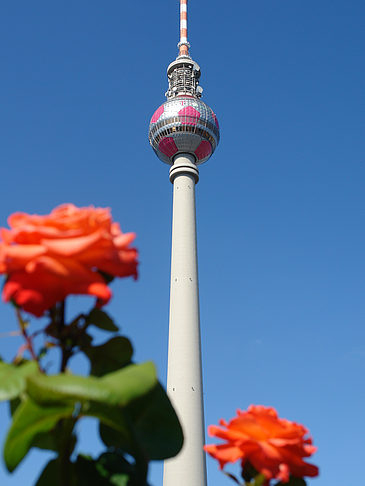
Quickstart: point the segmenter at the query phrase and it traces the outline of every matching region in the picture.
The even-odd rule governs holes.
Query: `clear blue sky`
[[[197,192],[199,260],[206,416],[207,424],[216,423],[253,403],[275,406],[281,416],[307,424],[319,449],[312,461],[321,467],[321,478],[309,481],[310,486],[359,485],[365,449],[364,389],[365,337],[364,121],[365,117],[364,0],[244,0],[238,1],[190,0],[189,33],[192,57],[201,65],[204,100],[217,113],[221,128],[221,142],[213,158],[201,168]],[[113,283],[114,298],[108,309],[135,344],[137,360],[154,359],[164,382],[166,371],[172,188],[168,178],[168,167],[157,159],[146,140],[149,117],[164,100],[167,65],[176,57],[178,36],[178,1],[67,0],[63,2],[16,0],[1,5],[0,34],[1,56],[0,125],[1,196],[0,225],[5,226],[7,215],[18,210],[44,214],[62,202],[110,207],[125,231],[137,231],[141,262],[139,282],[128,280]],[[6,486],[31,485],[49,454],[33,451],[12,477],[0,469],[0,483]],[[99,446],[92,420],[83,427],[80,451],[96,453]],[[16,323],[10,306],[0,304],[1,333],[13,330]],[[209,485],[228,486],[230,481],[218,473],[215,461],[208,459]],[[9,359],[19,346],[18,338],[0,338],[0,354]],[[154,486],[161,486],[161,465],[154,466],[150,479]],[[0,406],[2,438],[9,423],[6,406]],[[78,298],[74,305],[90,305],[88,298]],[[76,369],[81,371],[86,364],[77,361]]]

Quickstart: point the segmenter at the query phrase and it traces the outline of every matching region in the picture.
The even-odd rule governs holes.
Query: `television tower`
[[[171,166],[169,174],[170,180],[173,185],[173,209],[169,333],[167,392],[179,417],[184,433],[184,445],[182,450],[176,457],[166,461],[164,467],[164,486],[206,486],[206,468],[203,448],[204,442],[204,422],[201,357],[196,234],[195,186],[199,178],[198,166],[210,158],[219,142],[219,127],[216,115],[200,98],[203,90],[199,85],[200,67],[189,55],[189,44],[187,34],[187,0],[180,0],[180,37],[178,57],[167,68],[169,87],[166,93],[167,101],[158,108],[153,115],[149,126],[149,141],[159,159]]]

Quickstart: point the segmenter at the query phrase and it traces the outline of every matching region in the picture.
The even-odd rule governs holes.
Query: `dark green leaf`
[[[101,329],[106,331],[115,332],[119,330],[110,316],[106,312],[96,308],[93,308],[86,318],[87,324],[91,324]]]
[[[254,480],[253,486],[262,486],[267,480],[266,476],[262,474],[260,474],[256,476]]]
[[[249,482],[258,475],[258,472],[252,465],[249,461],[246,461],[243,466],[241,473],[242,478],[247,482]]]
[[[44,347],[43,346],[39,352],[38,356],[39,360],[40,358],[44,358],[47,354],[49,350],[49,348],[45,346]]]
[[[58,449],[55,435],[49,431],[47,431],[47,432],[39,434],[34,438],[32,446],[40,449],[54,451],[58,451]]]
[[[15,398],[9,401],[9,405],[11,416],[13,416],[16,410],[20,404],[21,403],[21,399],[18,397]]]
[[[110,484],[114,486],[127,486],[129,481],[129,476],[125,474],[115,474],[110,477]]]
[[[131,426],[123,410],[117,407],[113,407],[103,404],[89,402],[82,410],[81,414],[85,416],[91,416],[99,419],[101,426],[105,427],[109,431],[117,438],[118,446],[126,452],[132,455],[140,454],[139,447],[135,440]]]
[[[126,485],[145,486],[145,481],[142,483],[130,482],[130,475],[136,475],[133,468],[128,462],[129,471],[124,471],[124,464],[126,462],[121,455],[111,454],[116,457],[112,469],[109,464],[102,461],[102,455],[99,459],[95,460],[89,457],[81,455],[78,456],[75,466],[75,479],[77,486],[128,486]]]
[[[107,471],[101,472],[97,461],[88,456],[83,455],[79,455],[75,463],[70,464],[72,480],[70,485],[68,482],[67,486],[110,486],[114,484],[109,481]],[[47,465],[35,486],[65,486],[64,482],[61,477],[62,471],[62,466],[58,460],[52,460]]]
[[[89,347],[91,346],[93,339],[92,335],[91,337],[87,332],[82,332],[82,333],[78,335],[76,339],[74,340],[74,344],[80,347],[80,348]]]
[[[75,418],[69,419],[64,419],[58,422],[51,432],[48,432],[37,435],[33,442],[33,446],[41,449],[50,450],[58,452],[67,450],[70,456],[73,451],[76,444],[77,439],[73,432],[75,424]]]
[[[75,481],[78,486],[89,486],[93,485],[98,486],[109,486],[110,484],[108,480],[105,476],[101,475],[99,470],[97,468],[97,462],[89,456],[79,455],[75,464],[74,473]]]
[[[178,419],[169,399],[159,383],[149,394],[137,399],[126,408],[125,413],[129,418],[134,435],[139,447],[150,460],[160,460],[175,456],[181,449],[183,442],[183,433]],[[103,441],[107,446],[120,448],[126,450],[127,445],[124,438],[114,431],[104,425],[100,425],[100,434]]]
[[[13,471],[36,442],[38,436],[43,433],[49,432],[55,427],[59,420],[72,417],[74,407],[67,405],[61,405],[50,407],[43,407],[27,398],[17,409],[13,417],[13,421],[7,436],[4,449],[4,457],[6,465],[9,471]]]
[[[48,404],[64,402],[79,402],[83,403],[90,401],[123,407],[135,399],[148,393],[155,385],[157,381],[155,368],[153,362],[149,362],[137,365],[130,365],[122,369],[106,375],[100,378],[77,376],[64,374],[49,376],[41,375],[29,376],[27,383],[27,391],[31,398],[41,404]]]
[[[44,469],[39,477],[37,482],[35,486],[58,486],[59,484],[59,469],[60,467],[58,461],[54,459],[49,462]]]
[[[111,473],[111,474],[118,473],[133,474],[134,465],[127,461],[125,457],[121,453],[117,452],[106,452],[102,453],[98,459],[98,464]]]
[[[136,430],[136,436],[143,445],[148,456],[152,460],[160,460],[175,456],[181,450],[183,443],[183,432],[175,411],[165,391],[159,383],[153,391],[146,396],[136,400],[134,404],[127,408],[130,414]]]
[[[131,430],[129,425],[126,426],[126,433],[121,433],[118,427],[116,427],[114,423],[108,422],[101,417],[97,416],[100,420],[99,429],[100,438],[107,447],[113,448],[115,447],[133,456],[136,454],[139,454],[138,445],[135,441]]]
[[[60,459],[53,459],[47,464],[45,468],[42,472],[35,486],[65,486],[65,479],[63,475],[65,471],[65,465],[61,464]],[[70,473],[70,479],[66,480],[67,486],[79,486],[79,484],[76,480],[74,470],[74,464],[68,462],[68,466]]]
[[[0,363],[0,400],[10,400],[16,398],[25,388],[25,380],[27,376],[38,372],[38,364],[34,361],[29,361],[18,366],[1,362]]]
[[[237,477],[230,473],[225,471],[222,471],[225,475],[231,479],[236,483],[239,485],[241,485],[240,481],[237,478]]]
[[[98,270],[98,272],[103,278],[107,284],[111,283],[114,279],[115,277],[112,275],[100,270]]]
[[[91,370],[90,374],[96,376],[102,376],[106,374],[117,370],[129,364],[130,364],[133,352],[132,346],[129,340],[124,337],[118,336],[111,339],[105,343],[99,346],[93,346],[82,348],[82,350],[88,357],[91,363]]]
[[[134,464],[129,463],[123,455],[119,451],[108,452],[101,455],[97,461],[97,469],[106,473],[111,485],[116,486],[126,486],[127,484],[130,486],[146,486],[147,468],[147,463],[144,461],[140,462],[136,461]]]

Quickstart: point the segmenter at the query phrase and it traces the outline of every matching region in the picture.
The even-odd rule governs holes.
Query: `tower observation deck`
[[[184,444],[181,452],[174,458],[165,461],[164,470],[164,486],[206,486],[206,468],[203,447],[205,441],[202,378],[198,275],[197,260],[195,194],[195,185],[199,179],[198,166],[209,159],[219,143],[219,126],[217,118],[212,109],[201,100],[203,90],[199,84],[201,72],[198,64],[190,58],[187,31],[187,0],[180,0],[180,37],[178,57],[166,68],[169,85],[166,95],[167,99],[154,113],[149,124],[149,141],[158,158],[170,166],[170,180],[173,184],[173,211],[171,265],[167,392],[179,417],[184,433]]]
[[[213,110],[201,100],[203,90],[199,84],[201,73],[200,67],[189,55],[189,44],[187,40],[187,0],[180,0],[180,21],[181,25],[180,32],[179,53],[177,58],[167,67],[167,74],[169,85],[166,95],[167,101],[156,110],[151,119],[149,129],[149,137],[150,143],[156,154],[163,162],[173,165],[173,161],[177,154],[188,153],[193,156],[195,164],[198,165],[208,160],[215,150],[219,142],[219,123]]]

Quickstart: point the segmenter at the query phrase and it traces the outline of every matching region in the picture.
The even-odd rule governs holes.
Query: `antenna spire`
[[[190,45],[187,38],[187,8],[188,0],[180,0],[180,41],[178,44],[179,52],[179,56],[189,56],[189,49]]]

